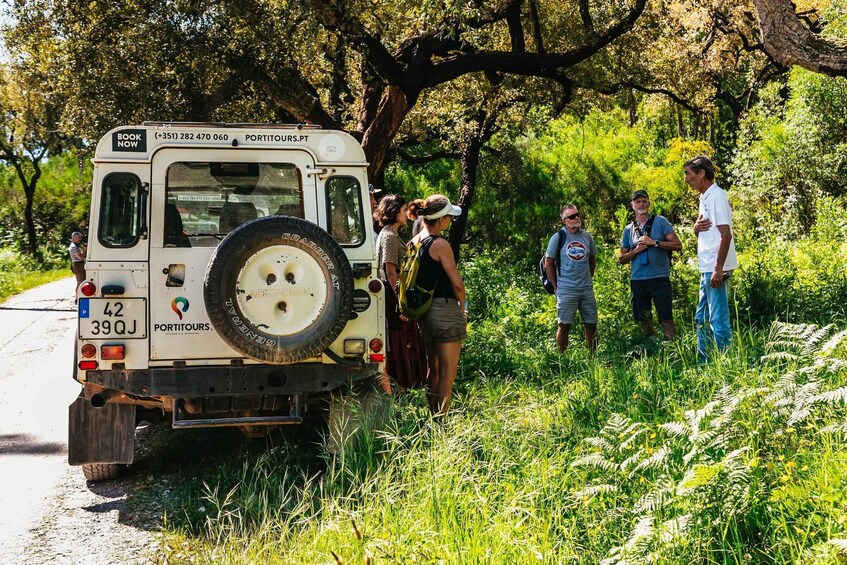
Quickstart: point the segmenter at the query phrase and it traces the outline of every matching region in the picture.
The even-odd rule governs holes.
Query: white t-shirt
[[[732,231],[732,211],[725,191],[713,183],[706,192],[700,195],[699,214],[710,220],[713,224],[707,231],[698,233],[698,254],[699,272],[704,273],[713,272],[716,263],[721,237],[718,225],[728,225]],[[733,236],[724,264],[724,271],[730,271],[736,269],[738,265],[735,247],[735,241]]]

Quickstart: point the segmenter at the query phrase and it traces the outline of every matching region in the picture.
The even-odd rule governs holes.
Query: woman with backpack
[[[457,373],[462,341],[466,338],[467,313],[463,306],[466,302],[466,292],[464,283],[458,271],[451,246],[440,234],[451,225],[453,217],[461,215],[461,208],[455,206],[443,195],[434,195],[424,200],[415,200],[409,204],[409,216],[414,219],[422,218],[422,229],[409,244],[420,242],[422,246],[417,282],[420,287],[433,292],[433,299],[430,307],[417,321],[426,348],[428,369],[427,383],[429,407],[432,413],[446,414],[450,406],[453,384]]]
[[[425,381],[427,368],[426,355],[417,325],[414,321],[401,319],[397,306],[397,298],[395,293],[406,248],[397,231],[408,222],[406,199],[401,196],[391,194],[383,197],[373,213],[373,220],[382,227],[376,241],[378,262],[377,273],[385,288],[388,338],[387,357],[388,374],[401,388],[409,388],[422,385]],[[390,386],[386,381],[382,387],[390,393]]]

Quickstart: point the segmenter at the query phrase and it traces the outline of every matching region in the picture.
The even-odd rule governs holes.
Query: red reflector
[[[95,357],[96,353],[96,346],[90,344],[84,344],[81,348],[81,353],[84,358],[90,358]]]
[[[368,285],[370,292],[375,294],[380,292],[384,286],[380,280],[374,279],[369,282]]]
[[[93,360],[91,361],[83,361],[79,362],[79,368],[82,370],[96,370],[98,366],[98,362]]]
[[[104,360],[119,360],[124,359],[124,345],[105,345],[101,346],[101,358]]]
[[[370,354],[369,358],[371,362],[382,362],[386,359],[385,358],[384,354],[379,353],[381,354]]]
[[[80,291],[83,295],[88,297],[93,296],[96,292],[96,286],[90,282],[84,282],[80,287]]]
[[[379,353],[382,349],[383,345],[382,341],[378,338],[374,338],[370,340],[369,344],[369,348],[375,353]]]

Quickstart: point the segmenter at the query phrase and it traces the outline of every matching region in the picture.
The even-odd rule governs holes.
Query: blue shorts
[[[575,289],[567,289],[557,293],[557,307],[558,323],[568,325],[573,324],[577,310],[579,311],[583,324],[597,324],[598,320],[598,313],[595,295],[592,287]]]

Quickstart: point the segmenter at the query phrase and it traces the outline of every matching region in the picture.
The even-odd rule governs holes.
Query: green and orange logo
[[[187,312],[189,308],[189,302],[186,298],[182,297],[177,297],[172,300],[171,306],[172,310],[177,314],[180,320],[184,319],[183,318],[183,312]]]

